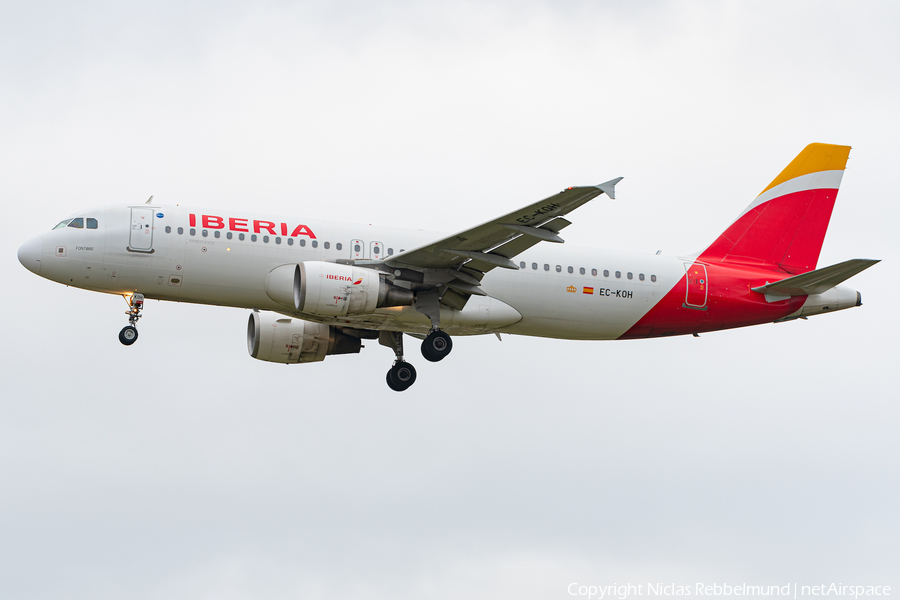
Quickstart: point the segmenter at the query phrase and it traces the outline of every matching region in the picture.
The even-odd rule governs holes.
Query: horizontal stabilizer
[[[788,278],[772,283],[752,288],[753,291],[770,296],[803,296],[820,294],[836,286],[880,261],[869,259],[853,259],[847,261]]]

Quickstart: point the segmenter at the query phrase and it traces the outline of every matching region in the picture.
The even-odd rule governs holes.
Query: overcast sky
[[[26,599],[567,598],[568,583],[891,584],[900,595],[898,390],[898,139],[900,8],[893,2],[533,2],[6,2],[0,5],[0,188],[7,232],[0,239],[0,301],[5,312],[0,380],[0,597]],[[702,249],[724,229],[805,145],[814,141],[854,146],[819,265],[855,258],[884,259],[849,283],[863,294],[864,307],[808,320],[690,337],[624,342],[576,342],[510,337],[457,338],[452,356],[430,365],[409,345],[420,378],[409,391],[397,395],[383,383],[393,354],[371,341],[361,354],[288,367],[253,361],[245,350],[246,310],[148,302],[138,344],[125,349],[115,337],[126,321],[123,299],[64,287],[30,274],[15,260],[18,245],[83,207],[144,200],[288,214],[447,231],[463,229],[573,186],[624,176],[613,202],[604,197],[574,212],[567,243],[673,254]]]

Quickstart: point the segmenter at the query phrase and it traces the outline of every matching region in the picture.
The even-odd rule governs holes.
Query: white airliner
[[[564,216],[602,193],[614,199],[618,178],[596,186],[570,187],[548,198],[454,235],[287,217],[152,204],[109,206],[81,211],[21,246],[17,258],[31,272],[65,285],[124,296],[129,305],[129,323],[118,336],[126,346],[138,339],[136,326],[146,298],[249,308],[248,348],[252,358],[279,363],[304,363],[324,360],[327,355],[359,353],[362,339],[377,339],[397,356],[386,381],[393,390],[404,391],[416,380],[416,371],[403,356],[403,333],[422,339],[423,358],[435,362],[449,355],[452,335],[513,334],[583,340],[613,340],[690,334],[795,319],[861,305],[860,293],[839,284],[879,261],[856,259],[815,270],[850,148],[814,143],[806,147],[731,225],[702,253],[675,257],[560,245],[560,231],[571,223]]]

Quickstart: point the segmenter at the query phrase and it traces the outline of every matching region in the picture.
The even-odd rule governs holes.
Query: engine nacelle
[[[316,261],[305,261],[295,265],[284,265],[272,270],[267,278],[266,291],[270,298],[285,306],[289,306],[300,312],[318,316],[341,316],[370,314],[378,308],[411,305],[415,299],[412,291],[392,284],[384,280],[382,274],[375,270],[348,265]]]
[[[253,311],[249,317],[247,336],[249,354],[255,359],[286,364],[323,361],[326,355],[360,353],[361,343],[360,338],[346,334],[331,326],[283,317],[270,313],[260,313]]]

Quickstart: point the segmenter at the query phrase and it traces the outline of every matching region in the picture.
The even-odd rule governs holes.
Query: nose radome
[[[30,271],[36,274],[40,274],[43,243],[42,237],[35,237],[25,242],[18,250],[17,256],[21,264]]]

